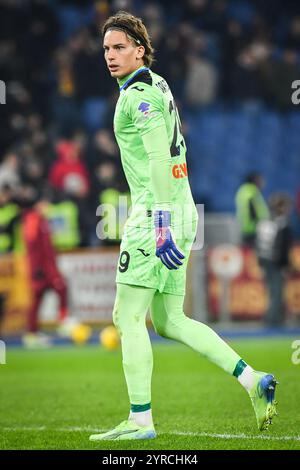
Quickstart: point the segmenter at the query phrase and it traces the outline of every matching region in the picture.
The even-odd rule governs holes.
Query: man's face
[[[107,65],[112,77],[117,78],[121,78],[131,73],[143,65],[144,46],[136,46],[133,42],[129,40],[127,36],[124,32],[115,30],[108,30],[105,35],[103,45],[104,51],[104,55]]]

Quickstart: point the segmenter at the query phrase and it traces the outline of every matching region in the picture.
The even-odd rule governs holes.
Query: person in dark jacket
[[[282,193],[275,193],[270,199],[270,207],[271,217],[260,222],[257,227],[256,246],[257,256],[264,273],[269,296],[269,305],[265,321],[270,326],[278,326],[284,323],[285,316],[283,296],[283,291],[285,272],[289,264],[289,253],[292,240],[289,216],[291,209],[291,201],[289,197]]]

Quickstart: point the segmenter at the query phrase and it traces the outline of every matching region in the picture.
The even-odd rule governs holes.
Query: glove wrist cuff
[[[156,210],[154,214],[154,223],[156,228],[170,227],[169,226],[171,225],[171,212],[169,211],[160,210]]]

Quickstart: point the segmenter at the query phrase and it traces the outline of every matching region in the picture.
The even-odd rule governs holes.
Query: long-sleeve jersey
[[[172,225],[187,223],[197,218],[197,212],[192,196],[188,179],[186,156],[186,147],[181,128],[181,124],[176,105],[169,87],[164,79],[147,68],[143,67],[119,81],[120,94],[116,107],[114,119],[114,130],[121,154],[122,165],[131,191],[132,211],[126,225],[149,227],[153,226],[152,211],[156,209],[171,210],[172,214]]]

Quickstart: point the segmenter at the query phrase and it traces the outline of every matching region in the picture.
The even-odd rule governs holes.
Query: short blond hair
[[[151,44],[148,32],[146,28],[141,19],[125,11],[118,11],[115,15],[108,18],[104,24],[102,28],[102,32],[103,38],[108,30],[120,30],[124,32],[136,45],[141,45],[145,48],[145,52],[143,58],[144,62],[147,67],[151,67],[154,59],[154,50]]]

